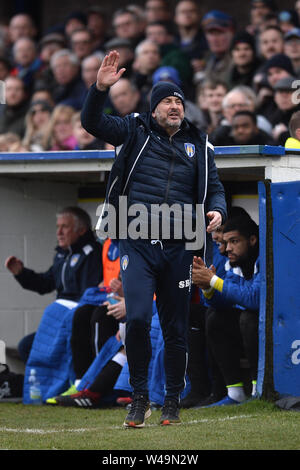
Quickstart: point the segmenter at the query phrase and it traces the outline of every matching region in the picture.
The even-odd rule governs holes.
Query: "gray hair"
[[[57,213],[57,217],[65,215],[69,215],[73,217],[76,223],[75,228],[76,232],[79,228],[84,228],[88,230],[91,229],[92,225],[91,219],[89,215],[86,211],[79,207],[75,206],[69,206],[64,208]]]
[[[105,56],[105,54],[99,51],[97,51],[92,54],[84,58],[81,64],[83,68],[85,64],[89,59],[94,58],[98,59],[100,63],[102,62]]]
[[[222,107],[225,108],[228,106],[228,102],[232,96],[236,93],[239,93],[243,95],[248,103],[248,104],[252,104],[254,107],[256,104],[256,96],[254,92],[250,87],[243,85],[239,85],[230,90],[224,97],[222,103]]]
[[[50,61],[50,65],[51,69],[53,69],[55,65],[56,60],[61,57],[66,56],[68,57],[70,62],[75,66],[79,66],[80,64],[80,62],[77,56],[71,50],[67,49],[63,49],[56,51],[51,57]]]
[[[137,92],[135,91],[139,91],[138,86],[131,80],[128,78],[122,77],[110,88],[112,88],[117,84],[127,83],[132,91]]]
[[[29,37],[23,36],[19,38],[18,38],[13,45],[12,50],[12,51],[14,55],[17,47],[17,44],[21,41],[26,40],[24,41],[29,41],[33,46],[36,52],[37,50],[37,45],[35,41],[31,38]]]
[[[140,54],[145,44],[149,44],[154,45],[157,49],[158,53],[160,53],[160,50],[158,44],[153,41],[149,39],[145,39],[139,43],[136,47],[134,52],[136,57]]]

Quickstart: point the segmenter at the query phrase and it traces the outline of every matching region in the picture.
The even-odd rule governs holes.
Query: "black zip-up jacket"
[[[56,252],[52,266],[45,273],[38,273],[25,267],[20,274],[15,276],[16,279],[23,288],[36,292],[42,295],[57,290],[57,299],[64,299],[78,301],[87,288],[96,286],[103,280],[102,257],[102,247],[101,243],[97,242],[92,231],[88,230],[76,243],[70,246],[68,250],[64,250],[60,247],[56,247]]]
[[[89,91],[81,113],[82,125],[91,134],[117,147],[122,146],[121,150],[117,151],[117,156],[111,170],[108,183],[106,198],[106,203],[111,204],[118,210],[119,196],[126,195],[131,199],[131,189],[134,188],[134,194],[138,193],[141,201],[142,193],[151,205],[153,194],[152,188],[156,189],[158,194],[163,195],[172,188],[172,201],[168,200],[168,204],[178,201],[183,201],[184,181],[180,184],[173,179],[179,174],[172,164],[172,157],[176,148],[177,154],[181,145],[180,157],[186,154],[184,158],[196,161],[193,165],[196,175],[194,189],[193,202],[204,205],[206,213],[213,210],[220,211],[224,223],[227,214],[224,189],[219,179],[214,160],[214,148],[208,141],[207,136],[188,121],[184,119],[180,130],[170,139],[164,138],[162,143],[157,138],[157,124],[153,119],[150,112],[138,115],[131,114],[123,118],[103,114],[103,106],[108,92],[100,92],[94,84]],[[163,168],[155,165],[155,157],[162,152],[163,146],[165,157],[170,156],[170,161],[166,158]],[[185,143],[194,145],[194,154],[190,157],[185,148]],[[149,164],[152,158],[151,172],[146,175],[145,169]],[[191,174],[188,169],[185,179],[190,178]],[[143,179],[139,178],[143,172],[147,177]],[[203,226],[205,227],[205,216],[203,212]],[[161,128],[161,137],[166,132]],[[163,196],[160,202],[164,202]],[[135,197],[134,202],[138,202]]]

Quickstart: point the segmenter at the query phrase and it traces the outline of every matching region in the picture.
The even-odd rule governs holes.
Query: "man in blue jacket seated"
[[[36,292],[42,295],[56,290],[57,296],[57,302],[68,304],[71,306],[78,302],[85,290],[89,287],[97,286],[102,279],[102,246],[96,239],[91,229],[91,221],[89,215],[82,209],[78,207],[66,207],[57,214],[57,229],[56,233],[58,243],[52,266],[46,272],[38,273],[24,266],[23,262],[15,256],[8,257],[5,264],[8,269],[23,288]],[[32,334],[22,340],[19,348],[22,355],[22,359],[27,362],[28,357],[35,334]]]
[[[224,279],[215,275],[215,267],[206,268],[201,258],[194,258],[193,267],[193,282],[201,288],[207,301],[211,305],[207,319],[207,334],[209,345],[226,383],[227,397],[209,406],[237,404],[243,402],[246,398],[242,379],[241,358],[245,356],[250,366],[252,382],[252,395],[256,394],[256,386],[258,355],[258,328],[259,306],[260,280],[258,257],[259,250],[258,245],[259,230],[257,224],[251,219],[242,216],[228,220],[223,229],[223,238],[225,242],[229,265]]]
[[[97,75],[97,82],[90,88],[81,114],[83,127],[90,133],[116,147],[123,145],[116,158],[109,176],[106,200],[106,212],[115,212],[117,223],[115,236],[107,235],[119,239],[122,278],[127,312],[126,327],[126,350],[130,375],[130,383],[133,389],[133,403],[124,423],[124,427],[144,427],[144,421],[150,414],[148,384],[148,370],[151,357],[150,330],[153,298],[155,294],[165,345],[166,394],[160,421],[162,425],[179,423],[179,397],[185,385],[184,377],[186,368],[188,319],[193,255],[202,249],[201,254],[209,252],[205,235],[211,240],[210,232],[226,220],[226,206],[224,189],[219,180],[214,160],[214,150],[204,134],[184,118],[185,99],[182,90],[171,82],[159,82],[152,88],[149,112],[138,115],[132,114],[122,117],[105,115],[102,110],[110,89],[120,78],[126,69],[119,69],[119,53],[112,50],[103,60]],[[203,243],[192,242],[183,218],[178,222],[177,215],[185,215],[188,208],[188,220],[198,226],[194,236],[203,235]],[[122,223],[126,217],[120,198],[126,199],[126,210],[128,209],[128,223]],[[162,211],[174,207],[176,203],[176,210],[169,214],[169,219],[163,217]],[[136,212],[138,206],[140,213],[137,224],[133,214],[133,207]],[[183,228],[181,237],[175,231]],[[140,232],[134,230],[135,225],[140,227]],[[164,230],[166,221],[169,230]],[[194,245],[187,249],[186,245]]]

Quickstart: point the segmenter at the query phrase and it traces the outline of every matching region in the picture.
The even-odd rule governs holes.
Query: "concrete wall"
[[[77,204],[77,186],[73,184],[17,178],[2,176],[0,180],[0,215],[1,219],[0,232],[0,338],[5,340],[7,347],[15,347],[23,336],[36,330],[45,306],[55,299],[55,293],[44,296],[22,289],[11,274],[4,266],[5,259],[12,254],[20,258],[26,266],[41,272],[47,270],[52,263],[56,241],[55,231],[56,227],[56,211],[66,205]]]

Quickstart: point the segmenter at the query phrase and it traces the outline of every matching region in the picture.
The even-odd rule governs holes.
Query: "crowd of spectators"
[[[191,0],[178,0],[173,13],[167,0],[145,0],[144,6],[131,5],[116,11],[110,19],[100,7],[92,7],[84,12],[73,12],[60,24],[43,34],[27,14],[18,14],[0,28],[0,79],[5,82],[5,105],[0,110],[0,152],[29,152],[109,148],[108,144],[89,134],[81,125],[80,112],[89,87],[96,81],[97,72],[106,53],[116,49],[120,55],[120,67],[126,67],[126,71],[120,80],[111,87],[104,112],[121,116],[148,110],[151,87],[161,80],[173,81],[185,91],[185,116],[208,135],[213,145],[284,145],[288,137],[298,140],[300,129],[300,106],[295,99],[295,84],[300,75],[300,0],[296,1],[294,10],[277,11],[273,0],[254,0],[250,1],[249,24],[241,29],[236,18],[224,12],[213,10],[201,15],[197,1]],[[219,291],[224,297],[232,280],[234,266],[249,270],[239,277],[240,288],[236,297],[230,299],[230,306],[239,304],[237,331],[234,341],[240,346],[240,318],[249,308],[251,319],[257,318],[258,302],[249,305],[242,296],[244,285],[256,288],[257,276],[256,266],[258,241],[257,226],[247,218],[239,224],[228,225],[224,230],[242,239],[253,240],[254,251],[249,250],[249,264],[231,263],[230,271],[216,274],[221,288],[211,284],[211,271],[208,280],[203,278],[204,268],[200,266],[195,285],[218,300]],[[244,398],[237,397],[237,390],[241,391],[239,369],[233,380],[222,371],[222,386],[214,393],[213,385],[200,376],[202,389],[197,389],[197,377],[193,376],[193,360],[198,375],[200,370],[208,371],[205,361],[194,359],[202,344],[198,337],[190,340],[191,351],[189,368],[192,393],[182,406],[187,407],[198,405],[204,399],[212,403],[226,395],[228,386],[233,384],[229,402],[240,403]],[[229,237],[225,244],[221,234],[218,242],[223,268],[227,260]],[[207,298],[199,306],[206,312],[214,313],[216,324],[218,308]],[[204,342],[211,341],[216,330],[211,329],[208,334],[204,325]],[[250,223],[250,232],[244,233],[245,220]],[[256,385],[256,369],[252,375],[252,386]],[[223,331],[222,336],[230,342],[232,338]],[[251,339],[257,339],[257,324]],[[9,257],[8,269],[17,275],[11,268],[12,261]],[[233,352],[239,363],[241,354]],[[98,281],[84,287],[97,286]],[[90,341],[89,332],[84,339]],[[192,353],[194,340],[196,353]],[[79,372],[81,378],[86,367]],[[93,393],[100,393],[94,386]]]
[[[122,115],[147,110],[150,88],[159,80],[173,81],[183,89],[187,98],[186,117],[208,134],[213,145],[232,145],[242,143],[232,128],[232,119],[236,112],[245,111],[252,113],[252,132],[241,140],[245,144],[260,144],[283,145],[289,136],[288,123],[293,113],[299,109],[296,91],[300,68],[300,1],[295,1],[294,10],[278,10],[274,0],[253,0],[243,7],[249,9],[248,23],[241,28],[238,18],[219,10],[201,11],[195,0],[180,0],[174,5],[165,0],[145,0],[144,5],[131,4],[114,12],[110,18],[102,7],[93,6],[84,11],[75,11],[45,31],[41,31],[27,12],[15,14],[8,23],[0,25],[0,79],[4,82],[5,105],[0,108],[0,150],[4,152],[83,149],[88,148],[109,148],[105,142],[94,142],[94,138],[79,141],[79,120],[73,117],[81,110],[88,89],[96,80],[97,71],[106,53],[114,49],[120,53],[120,67],[127,67],[122,80],[111,89],[105,108],[106,113]]]

